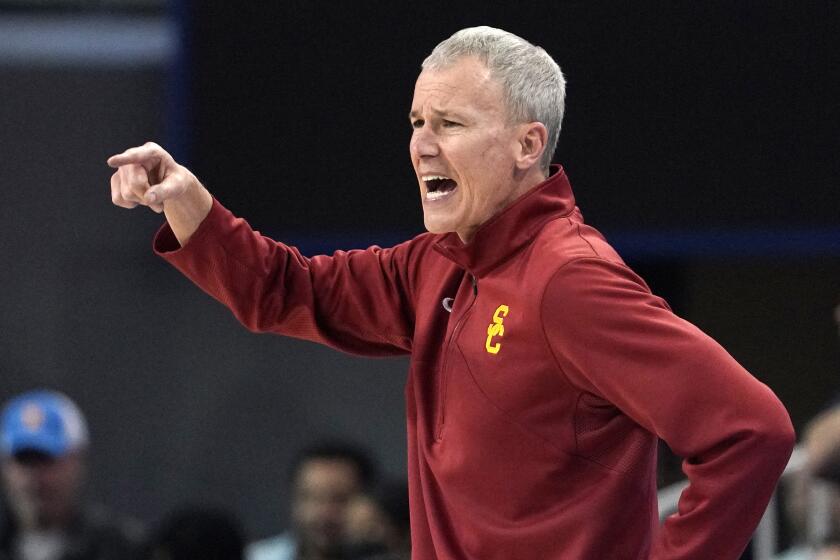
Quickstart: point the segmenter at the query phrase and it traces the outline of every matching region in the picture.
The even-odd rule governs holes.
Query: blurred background
[[[462,27],[485,24],[503,28],[542,46],[558,61],[568,79],[567,114],[555,160],[565,165],[584,215],[680,314],[707,331],[782,398],[799,429],[840,392],[840,346],[832,313],[840,298],[840,4],[833,2],[541,2],[500,4],[356,2],[198,2],[150,0],[0,1],[0,275],[0,399],[38,386],[59,389],[77,401],[88,417],[93,441],[90,495],[149,523],[184,501],[209,500],[232,507],[254,538],[274,533],[287,522],[285,468],[296,449],[320,435],[360,441],[375,453],[389,475],[405,473],[403,393],[407,361],[355,359],[305,342],[246,333],[226,311],[151,253],[151,238],[162,219],[143,209],[128,212],[110,205],[108,156],[151,139],[159,142],[195,172],[224,205],[266,234],[297,245],[308,254],[397,242],[424,231],[417,187],[408,156],[408,111],[420,62],[438,42]]]

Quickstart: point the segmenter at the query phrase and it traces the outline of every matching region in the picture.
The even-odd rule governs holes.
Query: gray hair
[[[515,122],[541,122],[547,129],[547,145],[540,161],[541,169],[548,171],[558,140],[564,113],[565,79],[558,65],[545,50],[509,32],[486,26],[461,29],[436,47],[421,65],[424,70],[440,70],[449,67],[465,56],[476,56],[487,66],[491,73],[502,85],[509,116]]]

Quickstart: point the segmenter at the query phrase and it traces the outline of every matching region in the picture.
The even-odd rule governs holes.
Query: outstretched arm
[[[228,307],[242,324],[254,331],[267,331],[323,343],[348,352],[367,355],[392,355],[410,352],[414,315],[409,262],[415,260],[424,248],[410,242],[388,249],[373,247],[363,251],[337,252],[331,256],[304,257],[294,248],[264,237],[219,204],[188,169],[180,165],[158,144],[148,143],[109,158],[108,164],[118,169],[111,178],[112,201],[117,205],[128,209],[143,205],[166,215],[168,224],[161,228],[155,240],[155,250],[206,292]]]

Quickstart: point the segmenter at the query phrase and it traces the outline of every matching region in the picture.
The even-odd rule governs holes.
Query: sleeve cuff
[[[172,256],[200,244],[202,238],[206,236],[208,231],[213,231],[214,225],[225,218],[223,217],[230,213],[213,197],[213,203],[210,211],[195,231],[186,245],[182,247],[177,239],[168,222],[166,222],[159,228],[154,237],[152,247],[156,255],[164,257]]]

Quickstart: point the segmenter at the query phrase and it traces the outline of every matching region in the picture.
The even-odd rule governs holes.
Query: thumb
[[[189,177],[185,177],[180,174],[171,174],[159,183],[150,187],[145,194],[144,201],[150,205],[161,205],[164,201],[173,199],[178,197],[184,193],[189,185]]]

